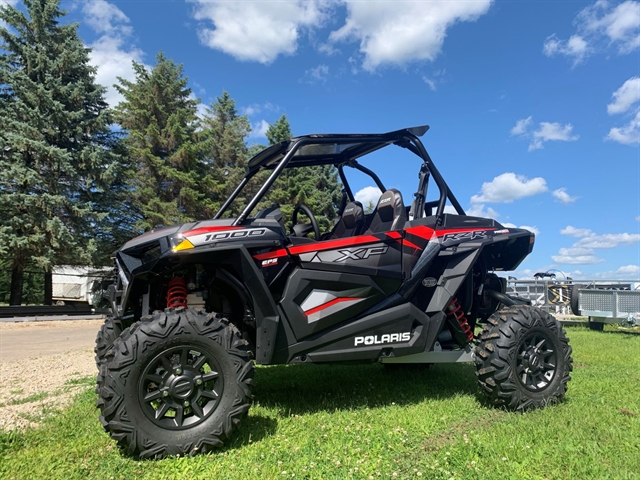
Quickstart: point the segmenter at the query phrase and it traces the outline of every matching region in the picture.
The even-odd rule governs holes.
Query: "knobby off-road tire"
[[[479,337],[479,343],[475,351],[476,374],[481,388],[493,404],[513,410],[525,410],[544,407],[558,402],[564,397],[572,368],[572,350],[563,328],[553,316],[543,310],[529,306],[512,306],[494,313],[488,320]]]
[[[105,429],[127,454],[140,458],[161,458],[171,455],[204,453],[222,445],[249,409],[252,397],[251,390],[255,370],[248,345],[235,327],[219,316],[178,308],[155,313],[130,327],[116,341],[113,348],[114,355],[104,368],[104,378],[99,388],[97,404],[101,411],[100,420]]]
[[[95,354],[96,366],[99,372],[102,366],[106,361],[109,352],[115,341],[130,324],[129,322],[124,321],[120,318],[116,317],[108,317],[103,324],[98,332],[96,337],[94,350]]]

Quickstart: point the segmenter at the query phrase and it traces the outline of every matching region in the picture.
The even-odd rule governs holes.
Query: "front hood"
[[[192,223],[187,224],[177,225],[163,228],[151,231],[134,238],[125,243],[119,250],[120,252],[124,252],[142,245],[159,239],[163,237],[166,237],[175,233],[185,226],[190,225],[195,225]]]
[[[219,219],[217,220],[207,220],[196,222],[191,222],[179,225],[171,226],[150,231],[132,239],[125,243],[118,251],[122,252],[126,252],[133,249],[134,250],[143,245],[165,238],[170,237],[176,234],[190,232],[203,228],[211,227],[230,226],[235,219]]]

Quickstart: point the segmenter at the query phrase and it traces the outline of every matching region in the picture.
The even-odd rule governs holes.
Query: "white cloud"
[[[108,88],[105,99],[109,105],[113,107],[121,101],[122,97],[112,86],[118,82],[118,76],[127,80],[133,80],[135,77],[132,66],[132,61],[141,62],[144,54],[140,49],[130,45],[133,31],[128,17],[114,5],[102,0],[89,0],[84,4],[82,11],[89,26],[102,36],[89,46],[92,50],[90,56],[92,64],[97,67],[96,82]]]
[[[559,249],[558,255],[552,256],[553,262],[560,264],[583,265],[602,263],[604,260],[596,256],[594,250],[590,248],[586,248],[577,246]]]
[[[523,135],[527,132],[528,128],[532,123],[532,116],[517,121],[515,126],[511,129],[510,133],[512,136],[516,136]]]
[[[502,225],[507,228],[515,228],[524,229],[529,231],[533,233],[537,236],[539,236],[540,232],[540,230],[535,226],[528,226],[526,225],[518,226],[514,224],[509,222],[505,223],[503,221]]]
[[[610,115],[624,113],[631,109],[633,116],[625,126],[611,128],[605,139],[628,145],[636,145],[640,144],[640,107],[634,105],[640,101],[640,77],[635,76],[629,79],[617,90],[612,94],[614,101],[607,106],[607,110]]]
[[[640,216],[637,216],[635,217],[636,221],[640,221]]]
[[[606,0],[597,0],[594,4],[585,8],[578,13],[574,21],[578,32],[566,40],[560,39],[554,34],[546,38],[543,48],[544,54],[548,56],[563,55],[573,60],[574,67],[594,53],[606,51],[610,48],[616,48],[619,54],[626,54],[630,53],[640,46],[640,2],[629,0],[621,3],[614,7]]]
[[[621,87],[612,94],[614,100],[611,104],[607,105],[607,111],[610,115],[622,113],[626,112],[632,105],[640,100],[640,77],[632,77],[626,81]]]
[[[265,64],[271,63],[280,55],[291,55],[295,53],[302,31],[323,25],[331,2],[316,0],[306,1],[298,0],[257,2],[216,0],[187,0],[194,4],[194,18],[202,22],[198,32],[201,42],[208,47],[224,52],[242,61],[255,61]]]
[[[638,111],[633,119],[630,120],[629,123],[622,127],[613,127],[605,138],[605,139],[628,145],[636,145],[640,144],[640,111]]]
[[[632,275],[636,276],[640,274],[640,266],[631,264],[629,265],[623,266],[619,268],[616,272],[619,273]]]
[[[555,263],[572,264],[594,264],[604,261],[595,255],[595,249],[609,249],[624,245],[632,245],[640,242],[640,234],[621,233],[619,234],[595,234],[591,229],[580,229],[569,225],[560,231],[561,234],[578,238],[578,239],[570,248],[561,248],[557,256],[552,257]]]
[[[263,119],[260,121],[252,124],[252,129],[249,135],[249,138],[266,138],[266,133],[269,128],[270,124]]]
[[[640,242],[640,234],[621,233],[619,234],[605,234],[599,235],[595,234],[591,234],[582,238],[573,245],[587,248],[606,249],[614,248],[620,245],[629,245]]]
[[[131,35],[132,29],[128,24],[130,20],[118,7],[104,0],[91,0],[86,2],[82,9],[87,24],[97,33],[102,34],[106,33],[120,35]]]
[[[580,238],[588,236],[592,234],[592,231],[589,229],[584,229],[576,228],[570,225],[560,231],[562,235],[570,236]]]
[[[510,130],[510,135],[523,137],[531,140],[528,150],[531,151],[543,148],[543,143],[549,141],[574,141],[578,139],[579,135],[571,135],[573,127],[570,123],[563,126],[560,123],[540,122],[537,130],[531,132],[530,128],[533,122],[531,116],[526,118],[518,120],[515,126]]]
[[[611,271],[600,272],[593,274],[584,274],[581,272],[572,272],[571,275],[575,280],[582,278],[588,279],[617,280],[638,280],[640,277],[640,266],[632,264],[628,265],[622,266],[615,270]]]
[[[472,203],[470,207],[464,211],[469,216],[496,219],[499,217],[499,213],[490,207],[487,207],[483,204],[474,204]]]
[[[368,71],[375,71],[379,66],[390,65],[402,66],[412,61],[427,60],[434,60],[440,52],[449,27],[461,21],[474,21],[487,12],[493,0],[480,0],[469,2],[422,2],[410,1],[366,2],[358,0],[343,0],[347,7],[347,17],[345,25],[331,33],[329,39],[331,43],[346,41],[359,41],[359,49],[363,57],[363,68]]]
[[[269,102],[266,102],[262,104],[255,103],[243,108],[242,111],[243,115],[252,116],[258,114],[264,111],[271,112],[278,112],[281,108],[277,105],[273,104]]]
[[[539,129],[533,132],[533,139],[527,150],[531,151],[543,148],[543,143],[549,141],[576,141],[580,137],[577,135],[571,135],[573,127],[570,123],[563,126],[556,122],[552,123],[546,122],[540,122]]]
[[[542,51],[549,57],[559,54],[574,58],[573,65],[575,66],[581,63],[588,55],[588,44],[580,35],[574,35],[569,38],[569,40],[561,40],[554,34],[546,38]]]
[[[429,87],[432,91],[436,91],[436,85],[435,81],[425,76],[423,76],[423,80]]]
[[[108,88],[105,99],[110,106],[114,107],[122,100],[122,96],[113,88],[114,84],[118,83],[118,77],[128,80],[133,80],[135,77],[132,66],[132,61],[142,63],[143,52],[135,47],[129,50],[124,49],[125,40],[120,38],[113,38],[104,36],[89,46],[93,49],[91,53],[91,63],[98,68],[95,82]]]
[[[206,115],[209,115],[209,107],[205,104],[200,102],[197,106],[197,110],[196,114],[199,119],[203,119]]]
[[[382,193],[378,187],[368,186],[356,192],[355,196],[355,200],[360,202],[366,208],[371,201],[375,207]]]
[[[340,42],[359,42],[359,52],[353,62],[361,64],[365,70],[374,71],[380,66],[389,65],[403,66],[412,61],[434,60],[440,52],[449,28],[458,22],[474,21],[487,12],[494,0],[476,0],[469,2],[431,2],[408,0],[376,2],[364,2],[360,0],[300,0],[262,1],[186,0],[194,5],[193,17],[199,21],[198,34],[201,42],[208,47],[227,53],[242,61],[255,61],[270,65],[279,55],[291,55],[295,53],[301,36],[324,26],[331,13],[340,5],[346,5],[347,15],[345,23],[329,35],[328,42],[317,42],[317,51],[327,55],[339,53],[336,44]]]
[[[541,177],[529,179],[524,176],[509,172],[495,177],[492,181],[483,183],[480,195],[475,195],[471,197],[471,204],[492,203],[510,203],[517,199],[523,198],[545,192],[548,190],[545,179]]]
[[[592,6],[584,9],[577,15],[577,21],[580,27],[594,35],[606,36],[611,43],[618,46],[619,53],[629,53],[640,45],[640,2],[636,1],[626,1],[609,10],[610,5],[607,1],[599,0]]]
[[[569,204],[574,202],[579,197],[573,197],[569,195],[566,191],[565,187],[552,191],[552,196],[561,203],[565,205]]]
[[[601,263],[605,261],[593,255],[573,256],[563,255],[553,255],[552,258],[553,261],[559,264],[582,265],[589,265]]]
[[[320,83],[324,84],[329,76],[329,66],[322,64],[318,65],[318,66],[305,71],[304,81],[311,84]]]
[[[341,51],[328,43],[322,43],[317,46],[317,48],[318,52],[324,54],[328,56],[332,56],[337,54]]]

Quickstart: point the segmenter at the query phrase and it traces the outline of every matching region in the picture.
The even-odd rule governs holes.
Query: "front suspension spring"
[[[167,296],[167,308],[187,307],[187,284],[185,279],[181,277],[173,277],[169,282]]]

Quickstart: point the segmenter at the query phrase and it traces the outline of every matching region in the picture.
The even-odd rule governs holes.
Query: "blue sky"
[[[93,50],[99,81],[109,87],[118,75],[131,79],[131,59],[151,65],[160,50],[183,66],[195,94],[207,105],[226,89],[254,126],[250,142],[267,143],[264,134],[267,125],[286,113],[296,134],[320,132],[382,132],[426,123],[432,127],[422,140],[462,205],[470,212],[493,217],[504,224],[529,227],[537,233],[536,248],[515,274],[520,278],[553,268],[576,278],[640,278],[640,2],[572,1],[391,1],[319,0],[297,1],[123,0],[62,0],[62,6],[70,12],[68,20],[80,22],[80,36]],[[385,150],[369,162],[388,187],[400,188],[408,204],[416,188],[419,162],[399,150]],[[363,199],[374,198],[368,179],[358,176],[353,185]],[[111,103],[118,101],[112,88],[108,98]]]

